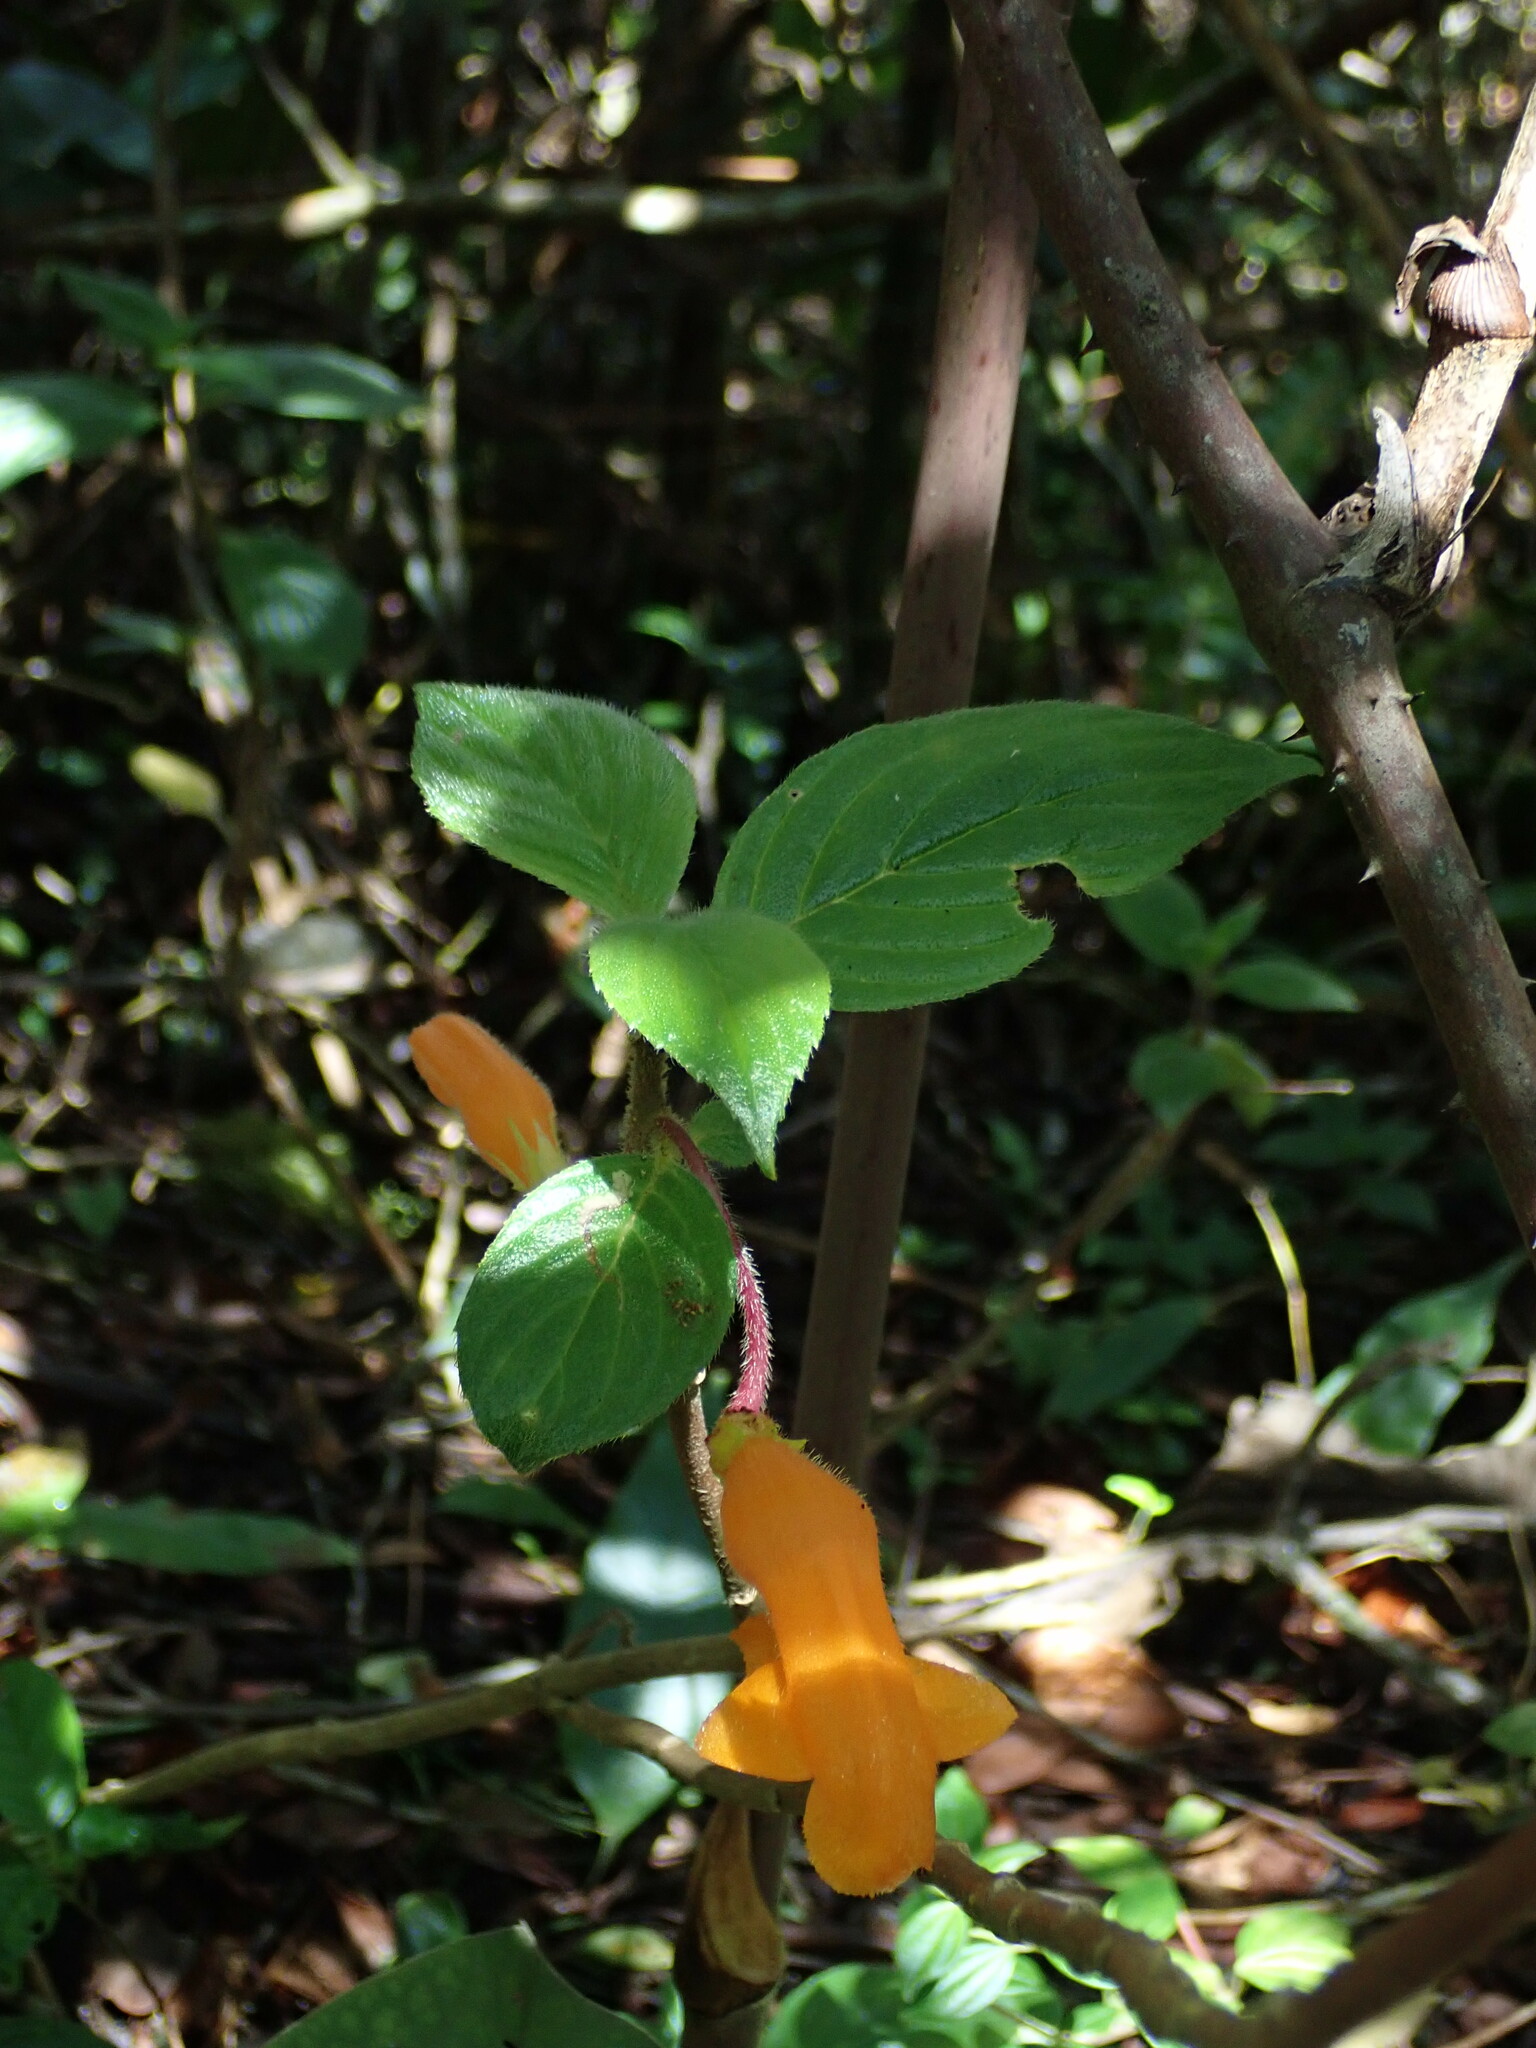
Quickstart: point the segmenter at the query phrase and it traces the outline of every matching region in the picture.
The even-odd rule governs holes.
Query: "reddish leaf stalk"
[[[659,1116],[656,1127],[677,1149],[685,1165],[710,1195],[730,1235],[734,1254],[737,1297],[743,1325],[741,1360],[738,1383],[725,1412],[762,1414],[765,1410],[772,1376],[772,1329],[766,1299],[752,1253],[745,1244],[710,1165],[683,1125],[675,1117]]]

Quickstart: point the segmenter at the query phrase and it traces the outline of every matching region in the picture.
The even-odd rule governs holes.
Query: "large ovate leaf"
[[[602,1531],[586,1552],[583,1591],[567,1613],[566,1641],[594,1642],[589,1631],[608,1616],[614,1620],[598,1643],[629,1639],[641,1644],[723,1631],[731,1624],[722,1600],[718,1570],[683,1482],[669,1431],[658,1427],[615,1498]],[[675,1782],[659,1765],[633,1752],[607,1745],[562,1721],[559,1742],[568,1773],[591,1808],[604,1843],[615,1845],[675,1793]],[[654,1722],[690,1742],[732,1681],[721,1674],[682,1674],[654,1678],[596,1695],[599,1705]]]
[[[1316,773],[1315,764],[1172,717],[1089,704],[1051,702],[966,710],[865,730],[817,755],[791,775],[749,818],[726,857],[714,901],[721,907],[750,908],[794,926],[829,965],[835,1009],[880,1010],[961,996],[1012,976],[1047,949],[1051,927],[1023,914],[1015,875],[1025,865],[1062,862],[1093,894],[1112,895],[1143,886],[1219,825],[1236,808],[1297,775]]]
[[[635,2022],[583,1997],[545,1960],[526,1926],[513,1926],[447,1943],[367,1980],[273,2037],[272,2048],[438,2048],[575,2048],[653,2048],[655,2038]]]
[[[415,396],[386,366],[326,345],[268,344],[249,346],[214,346],[185,350],[177,360],[197,376],[203,405],[243,404],[289,417],[330,420],[374,421],[394,418]]]
[[[1327,1377],[1316,1391],[1319,1404],[1325,1404],[1368,1367],[1386,1376],[1344,1409],[1340,1418],[1366,1448],[1388,1455],[1418,1457],[1429,1451],[1442,1417],[1459,1397],[1468,1374],[1484,1363],[1492,1346],[1498,1299],[1523,1258],[1515,1253],[1464,1282],[1408,1299],[1389,1312],[1361,1337],[1350,1360]]]
[[[684,871],[696,822],[695,790],[687,770],[656,734],[606,703],[538,691],[435,682],[417,686],[418,723],[412,759],[413,772],[428,809],[439,822],[499,858],[611,916],[649,915],[665,910]]]
[[[156,409],[132,388],[100,378],[65,372],[44,372],[0,378],[0,490],[59,461],[93,458],[107,453],[120,442],[149,430],[156,423]]]
[[[576,1163],[526,1195],[482,1261],[464,1301],[457,1328],[460,1377],[480,1428],[521,1471],[632,1432],[660,1414],[707,1364],[722,1338],[734,1304],[734,1259],[729,1233],[709,1194],[686,1170],[656,1155],[614,1155]]]
[[[242,632],[276,674],[326,679],[349,674],[363,657],[368,627],[367,599],[351,577],[329,556],[281,529],[227,530],[219,538],[219,566],[227,597]]]
[[[593,980],[602,994],[630,1025],[716,1092],[748,1137],[763,1171],[772,1174],[775,1133],[789,1096],[823,1033],[830,1001],[830,980],[824,963],[793,929],[748,911],[711,909],[687,917],[628,920],[609,926],[592,943],[589,959]]]
[[[67,1691],[52,1673],[21,1657],[0,1661],[0,1817],[21,1835],[38,1835],[66,1827],[75,1811],[86,1783],[83,1734],[79,1717]]]

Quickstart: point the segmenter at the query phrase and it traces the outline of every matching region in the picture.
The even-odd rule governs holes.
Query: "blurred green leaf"
[[[363,658],[368,632],[368,601],[353,579],[329,556],[281,529],[224,529],[217,542],[220,572],[231,609],[245,637],[276,674],[324,679],[349,676]]]
[[[1354,1013],[1360,1010],[1360,999],[1344,980],[1295,956],[1268,955],[1262,958],[1241,962],[1223,971],[1216,984],[1219,992],[1260,1007],[1283,1011]]]
[[[203,406],[244,405],[294,418],[337,421],[382,421],[394,418],[417,397],[393,373],[379,363],[324,345],[267,344],[256,346],[218,346],[183,350],[177,360],[197,376]]]
[[[87,1860],[116,1855],[140,1858],[152,1855],[189,1853],[216,1846],[230,1838],[243,1824],[243,1816],[202,1821],[185,1812],[153,1813],[139,1812],[108,1805],[83,1805],[68,1825],[68,1841],[73,1853]]]
[[[101,2048],[101,2038],[72,2022],[37,2016],[0,2017],[0,2048]]]
[[[469,1925],[463,1909],[454,1894],[440,1890],[403,1892],[394,1902],[393,1913],[401,1961],[409,1961],[469,1935]]]
[[[730,1626],[715,1562],[686,1491],[667,1429],[656,1430],[614,1501],[603,1530],[585,1554],[583,1591],[568,1613],[567,1638],[583,1637],[603,1617],[617,1613],[637,1644],[716,1632]],[[649,1759],[603,1744],[562,1722],[559,1743],[570,1776],[591,1807],[606,1844],[615,1845],[676,1792],[672,1778]],[[689,1740],[730,1685],[729,1677],[707,1674],[658,1678],[598,1696],[599,1704],[652,1721]]]
[[[1097,1335],[1090,1360],[1082,1369],[1062,1375],[1052,1390],[1043,1412],[1043,1420],[1082,1423],[1135,1391],[1157,1375],[1201,1329],[1211,1313],[1211,1303],[1205,1296],[1174,1297],[1134,1312]]]
[[[1244,1922],[1236,1937],[1233,1970],[1236,1977],[1264,1992],[1283,1990],[1311,1990],[1353,1953],[1345,1924],[1328,1914],[1297,1905],[1278,1905],[1263,1909]]]
[[[345,1567],[356,1563],[357,1549],[350,1541],[297,1520],[269,1515],[183,1508],[160,1496],[122,1505],[86,1497],[45,1533],[49,1545],[95,1560],[107,1560],[174,1572],[233,1576],[264,1575],[281,1571]]]
[[[1173,1878],[1150,1848],[1131,1837],[1108,1834],[1055,1840],[1051,1847],[1092,1883],[1112,1892],[1106,1916],[1160,1941],[1174,1932],[1183,1902]]]
[[[585,1540],[590,1533],[586,1525],[532,1483],[516,1478],[493,1479],[467,1478],[452,1484],[431,1503],[433,1513],[461,1515],[489,1520],[517,1529],[548,1528]]]
[[[40,1866],[8,1844],[0,1843],[0,1989],[14,1991],[21,1985],[21,1965],[28,1954],[52,1929],[61,1903],[58,1887]],[[6,2030],[57,2024],[60,2035],[60,2048],[74,2048],[74,2041],[94,2042],[94,2037],[77,2028],[65,2028],[62,2023],[0,2018],[0,2048],[31,2048],[26,2033]],[[52,2048],[52,2043],[40,2036],[37,2048]]]
[[[153,163],[150,125],[143,115],[89,73],[30,56],[9,63],[0,74],[0,159],[49,168],[72,147],[85,146],[118,171],[147,176]]]
[[[1318,1403],[1325,1406],[1364,1369],[1394,1358],[1402,1361],[1390,1375],[1342,1410],[1340,1418],[1368,1448],[1389,1456],[1423,1456],[1432,1445],[1440,1420],[1460,1395],[1467,1375],[1485,1361],[1492,1346],[1499,1297],[1523,1259],[1516,1253],[1466,1281],[1401,1302],[1361,1337],[1350,1360],[1327,1377],[1316,1390]]]
[[[109,1243],[129,1208],[129,1192],[121,1174],[105,1172],[93,1180],[71,1178],[65,1185],[60,1199],[67,1214],[94,1243],[103,1244]]]
[[[133,389],[100,378],[65,372],[43,372],[0,378],[0,490],[61,461],[89,460],[106,454],[123,441],[149,431],[156,423],[156,409]]]
[[[1166,874],[1134,892],[1106,899],[1103,910],[1111,925],[1152,964],[1196,976],[1215,963],[1211,955],[1211,930],[1197,893],[1180,877]]]
[[[1536,1758],[1536,1701],[1522,1701],[1496,1717],[1483,1731],[1483,1740],[1505,1754],[1520,1758]]]
[[[1224,1818],[1226,1809],[1220,1802],[1204,1794],[1191,1793],[1181,1795],[1173,1801],[1163,1821],[1162,1832],[1167,1840],[1186,1843],[1212,1831]]]
[[[1226,1093],[1247,1124],[1260,1124],[1273,1112],[1269,1069],[1253,1050],[1229,1034],[1210,1031],[1163,1034],[1143,1041],[1132,1060],[1129,1078],[1133,1087],[1144,1097],[1160,1122],[1171,1129],[1213,1096]]]
[[[962,1766],[957,1764],[945,1769],[940,1775],[935,1788],[935,1812],[937,1832],[945,1839],[961,1843],[973,1853],[981,1848],[990,1819],[987,1801],[974,1785]]]
[[[94,271],[61,264],[59,274],[72,300],[81,309],[93,315],[113,340],[157,354],[173,349],[185,342],[195,330],[196,323],[172,312],[153,289],[137,280],[102,271]]]
[[[0,1455],[0,1542],[24,1538],[57,1522],[72,1506],[87,1481],[88,1461],[82,1450],[68,1446],[54,1447],[39,1443],[23,1443]]]
[[[84,1740],[79,1717],[67,1691],[53,1674],[24,1658],[13,1657],[0,1661],[0,1816],[21,1836],[43,1835],[65,1828],[75,1812],[86,1783]]]
[[[662,1975],[672,1969],[674,1958],[674,1944],[664,1934],[648,1926],[611,1923],[594,1929],[580,1943],[580,1952],[613,1968]]]

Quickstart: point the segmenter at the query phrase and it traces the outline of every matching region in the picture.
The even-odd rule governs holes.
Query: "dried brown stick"
[[[1013,0],[1001,19],[990,0],[954,0],[956,18],[999,98],[1042,211],[1095,329],[1151,441],[1183,488],[1231,580],[1253,641],[1304,715],[1367,852],[1430,1003],[1469,1110],[1485,1138],[1527,1247],[1536,1239],[1536,1017],[1416,724],[1396,663],[1390,624],[1373,590],[1349,582],[1317,583],[1321,571],[1339,567],[1335,540],[1307,508],[1265,448],[1190,316],[1078,77],[1048,0]],[[1450,535],[1439,506],[1463,503],[1524,343],[1454,341],[1425,386],[1408,438],[1425,446],[1425,531]],[[1536,149],[1529,110],[1489,217],[1512,247],[1536,237],[1529,160]]]
[[[952,181],[927,419],[885,709],[891,720],[956,708],[969,699],[1013,422],[1034,257],[1037,212],[973,64],[962,65]],[[927,1010],[909,1010],[852,1019],[802,1358],[794,1427],[829,1461],[857,1478],[863,1465],[870,1403],[882,1345],[889,1286],[927,1036]]]

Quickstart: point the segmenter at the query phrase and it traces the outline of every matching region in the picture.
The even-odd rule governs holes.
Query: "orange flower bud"
[[[753,1414],[724,1417],[712,1437],[711,1456],[723,1478],[722,1526],[729,1562],[762,1593],[769,1614],[747,1620],[736,1633],[749,1671],[699,1732],[698,1749],[708,1760],[775,1780],[810,1780],[803,1830],[812,1865],[834,1890],[864,1897],[889,1890],[932,1861],[935,1840],[933,1792],[937,1764],[980,1747],[1012,1725],[1014,1709],[998,1688],[971,1676],[909,1657],[898,1638],[881,1582],[875,1519],[857,1491]]]
[[[473,1148],[523,1192],[566,1166],[556,1128],[554,1104],[546,1088],[526,1066],[472,1019],[455,1013],[439,1013],[409,1035],[410,1053],[420,1076],[438,1102],[459,1112]]]

